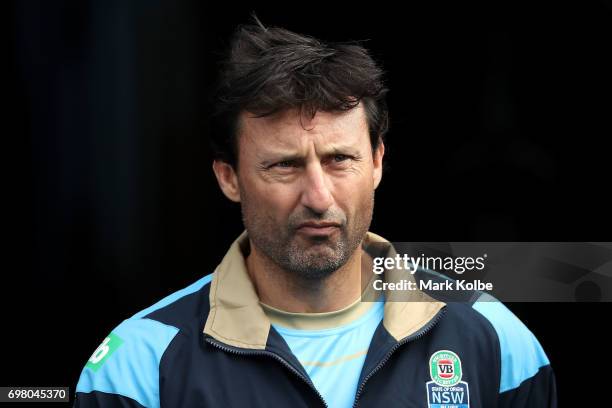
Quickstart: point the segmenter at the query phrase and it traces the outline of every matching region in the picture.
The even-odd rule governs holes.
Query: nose
[[[301,204],[310,209],[316,213],[321,214],[325,213],[333,204],[333,198],[330,189],[329,180],[324,171],[320,163],[313,163],[306,166],[303,182],[303,189],[301,199]]]

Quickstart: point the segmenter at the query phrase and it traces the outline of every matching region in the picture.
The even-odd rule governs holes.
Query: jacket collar
[[[251,349],[265,349],[271,325],[269,320],[261,306],[254,286],[248,274],[244,254],[248,251],[249,241],[245,230],[232,244],[222,261],[214,272],[209,295],[210,309],[204,328],[204,333],[226,344],[237,347]],[[416,291],[402,292],[402,301],[386,301],[384,309],[383,325],[396,341],[413,334],[431,320],[446,304],[432,298],[423,292]],[[395,251],[389,241],[368,231],[361,247],[372,256],[380,256],[395,257]],[[384,282],[399,282],[403,279],[414,280],[411,274],[394,269],[385,271]],[[386,292],[386,299],[392,300],[397,293]]]

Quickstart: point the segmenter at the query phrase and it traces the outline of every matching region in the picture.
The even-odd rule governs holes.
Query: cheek
[[[286,218],[293,208],[295,201],[295,192],[292,188],[288,186],[269,184],[264,184],[258,185],[255,183],[246,191],[249,205],[254,212],[262,214],[266,214],[267,218],[282,220]]]
[[[355,212],[367,205],[371,198],[373,190],[373,181],[371,175],[367,176],[361,176],[356,180],[349,182],[343,181],[336,183],[334,187],[336,199],[340,206],[346,209],[348,208],[351,212]]]

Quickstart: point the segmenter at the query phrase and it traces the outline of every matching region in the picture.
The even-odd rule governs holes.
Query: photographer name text
[[[479,291],[493,291],[493,284],[489,282],[484,282],[479,280],[471,281],[462,280],[435,282],[430,280],[412,281],[404,279],[397,282],[385,282],[381,279],[373,280],[373,286],[375,290],[379,291],[383,290],[387,291],[412,291],[416,290],[427,291],[470,291],[474,290]]]

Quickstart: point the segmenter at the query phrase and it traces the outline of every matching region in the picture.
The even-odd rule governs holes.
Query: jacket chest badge
[[[428,408],[469,408],[469,390],[467,382],[461,381],[462,377],[462,371],[461,360],[457,354],[448,350],[438,350],[430,357],[429,364],[430,377],[432,381],[426,382]]]

